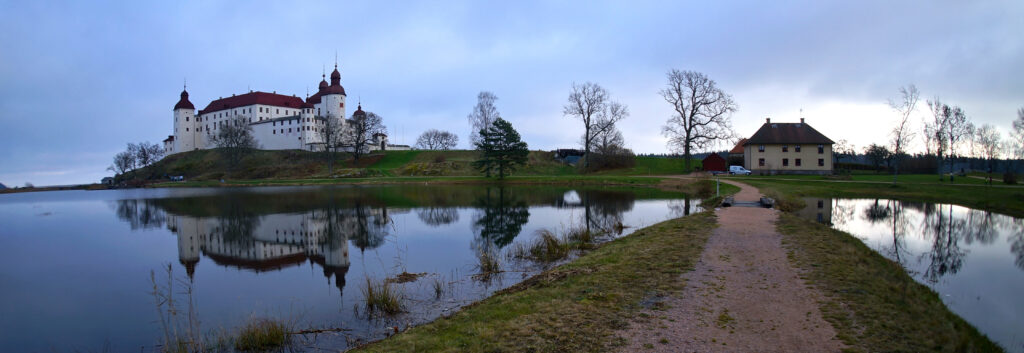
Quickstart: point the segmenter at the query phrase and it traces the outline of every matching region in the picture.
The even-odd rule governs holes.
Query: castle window
[[[186,121],[189,121],[189,117],[187,115],[186,117]]]
[[[189,130],[189,128],[186,128],[186,132],[190,131]]]
[[[272,134],[276,134],[276,129],[273,129],[275,130],[271,130],[273,131]]]
[[[259,112],[263,113],[261,112],[263,112],[263,108],[261,107],[259,107]]]
[[[276,114],[280,114],[280,109],[276,109]]]

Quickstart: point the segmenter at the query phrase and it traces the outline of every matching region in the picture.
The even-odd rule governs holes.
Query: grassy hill
[[[357,162],[345,153],[336,153],[333,172],[329,171],[324,154],[297,150],[272,151],[262,150],[253,152],[245,157],[234,167],[230,166],[218,150],[199,150],[169,156],[150,166],[119,176],[119,180],[160,180],[179,175],[189,180],[248,179],[284,179],[345,177],[354,178],[400,176],[478,176],[482,175],[470,165],[477,157],[477,152],[469,150],[443,151],[396,151],[378,152],[362,157]],[[564,176],[581,174],[576,167],[555,160],[552,152],[540,151],[530,151],[527,164],[513,174],[519,176]],[[637,157],[635,167],[597,172],[598,175],[660,175],[684,173],[683,160],[675,158]]]

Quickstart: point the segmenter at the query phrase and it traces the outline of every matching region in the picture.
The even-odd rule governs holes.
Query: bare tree
[[[140,145],[132,143],[127,143],[126,152],[130,154],[132,157],[130,160],[130,166],[129,170],[133,171],[137,169],[140,165],[138,158],[141,149]]]
[[[967,116],[963,109],[959,107],[950,107],[946,127],[944,135],[948,140],[949,156],[950,172],[953,173],[953,165],[954,161],[952,157],[956,152],[957,147],[961,145],[965,139],[969,138],[973,135],[974,127],[969,121]],[[953,177],[951,173],[951,182]]]
[[[911,128],[910,118],[916,107],[919,97],[919,92],[913,84],[899,88],[901,97],[897,100],[890,99],[889,102],[890,107],[897,112],[899,116],[897,121],[890,133],[890,144],[894,168],[893,183],[897,181],[901,159],[905,153],[906,146],[914,139],[915,135]]]
[[[833,150],[833,163],[839,163],[842,158],[847,158],[852,157],[856,155],[856,147],[847,140],[845,139],[841,139],[834,145]]]
[[[481,137],[479,132],[490,127],[492,123],[501,117],[495,105],[495,101],[499,98],[494,93],[487,91],[481,91],[478,95],[478,101],[472,112],[467,117],[471,128],[470,139],[470,144],[474,145],[480,142]]]
[[[700,149],[716,144],[719,140],[727,140],[733,136],[730,117],[738,108],[731,96],[718,88],[715,82],[703,74],[695,71],[682,71],[674,69],[667,73],[668,87],[660,91],[663,98],[673,106],[674,114],[662,128],[663,134],[669,138],[668,146],[677,152],[681,150],[685,157],[686,170],[690,171],[691,150]]]
[[[226,121],[224,125],[218,127],[217,133],[211,136],[211,140],[217,147],[222,149],[231,166],[235,166],[245,154],[258,147],[258,145],[252,134],[252,129],[246,116],[238,115]]]
[[[350,152],[354,160],[358,161],[361,156],[369,152],[369,147],[373,140],[373,135],[380,133],[382,134],[386,133],[386,129],[383,125],[381,117],[373,112],[364,112],[360,110],[353,114],[352,118],[348,121],[345,133],[344,143],[346,147],[350,147]]]
[[[333,176],[333,165],[335,157],[335,153],[345,136],[345,125],[343,119],[336,117],[326,117],[318,116],[313,119],[319,123],[319,127],[316,128],[316,133],[323,145],[324,158],[328,161],[329,174]]]
[[[442,131],[435,129],[431,129],[422,133],[418,138],[416,144],[417,148],[431,150],[450,150],[455,148],[458,143],[458,136],[448,131]]]
[[[987,124],[983,124],[980,128],[976,129],[973,140],[977,148],[980,157],[986,159],[989,163],[989,170],[992,171],[994,160],[1000,157],[1000,150],[1002,146],[1002,139],[998,130],[994,126]]]
[[[135,163],[135,155],[128,151],[122,151],[115,155],[113,159],[113,164],[106,169],[112,171],[118,174],[123,174],[127,172],[132,170],[133,166]]]
[[[937,171],[941,182],[944,178],[942,171],[942,158],[948,146],[945,136],[951,110],[950,106],[943,104],[937,97],[932,100],[928,100],[927,104],[932,114],[932,120],[924,122],[924,131],[926,139],[926,150],[930,151],[934,150],[937,160]]]
[[[159,160],[163,156],[164,150],[159,145],[147,142],[141,142],[134,147],[136,147],[134,151],[137,163],[139,167],[145,167]]]
[[[1024,159],[1024,106],[1017,111],[1018,118],[1012,122],[1012,129],[1010,133],[1010,141],[1008,141],[1011,150],[1010,152],[1016,159]]]
[[[584,168],[589,168],[591,158],[590,153],[595,137],[609,130],[614,128],[615,123],[629,116],[628,108],[624,105],[610,100],[607,90],[594,83],[586,82],[582,84],[573,84],[567,103],[563,109],[563,115],[579,118],[584,124],[583,144],[584,148]]]

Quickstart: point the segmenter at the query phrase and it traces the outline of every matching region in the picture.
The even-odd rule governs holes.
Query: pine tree
[[[479,159],[473,163],[473,166],[490,177],[492,171],[497,172],[499,178],[502,178],[515,170],[517,166],[526,164],[528,153],[527,144],[522,142],[519,134],[508,121],[498,118],[487,128],[479,130],[480,138],[474,145],[481,154]]]

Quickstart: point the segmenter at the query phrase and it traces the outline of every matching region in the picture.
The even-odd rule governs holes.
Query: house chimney
[[[766,119],[766,123],[769,123],[770,125],[771,120],[770,122],[770,117],[767,117]]]
[[[800,118],[801,125],[802,124],[803,124],[805,119],[804,118]]]

